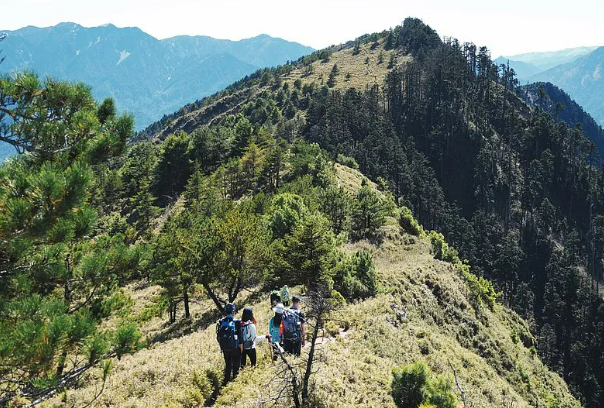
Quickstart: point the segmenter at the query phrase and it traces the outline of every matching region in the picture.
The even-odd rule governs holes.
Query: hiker
[[[301,342],[300,341],[301,348],[305,346],[306,331],[305,328],[305,316],[304,312],[300,308],[300,302],[301,300],[299,296],[295,295],[292,298],[292,305],[290,308],[291,311],[298,314],[300,322],[300,336]]]
[[[281,290],[281,302],[282,302],[284,306],[289,307],[290,297],[290,293],[289,289],[287,285],[286,286],[285,284]]]
[[[281,335],[282,320],[285,309],[284,305],[282,303],[278,303],[272,310],[276,313],[269,321],[269,330],[270,340],[272,346],[278,345],[282,342]],[[277,360],[277,355],[273,354],[273,360]]]
[[[256,326],[257,322],[253,314],[253,310],[250,306],[243,309],[242,318],[242,323],[243,351],[241,362],[241,367],[245,367],[246,363],[246,357],[248,357],[253,368],[256,364],[256,344],[271,338],[270,334],[258,336],[256,334]]]
[[[225,360],[225,364],[223,384],[224,387],[231,379],[231,372],[233,380],[237,377],[240,366],[243,349],[243,340],[240,320],[234,318],[236,308],[234,304],[230,303],[225,306],[226,316],[218,321],[216,329],[217,335],[217,340],[219,344]]]
[[[285,306],[281,303],[279,303],[272,309],[275,314],[269,321],[269,325],[270,343],[281,343],[281,336],[280,331],[281,333],[282,318],[285,311]]]
[[[281,297],[280,292],[278,289],[274,289],[271,293],[270,295],[270,299],[271,307],[275,307],[276,305],[277,304],[281,302]]]
[[[292,307],[283,314],[282,323],[282,331],[283,347],[286,352],[300,357],[301,352],[301,347],[304,341],[303,314],[299,309],[299,298],[296,297],[298,301],[295,308]]]

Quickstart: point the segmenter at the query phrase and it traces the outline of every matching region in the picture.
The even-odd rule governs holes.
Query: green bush
[[[445,241],[443,235],[435,231],[430,231],[430,238],[432,246],[432,250],[435,258],[447,262],[454,263],[459,262],[458,252],[453,248],[448,245]]]
[[[428,380],[428,368],[422,363],[417,363],[409,366],[396,368],[392,370],[393,378],[391,385],[391,392],[397,407],[404,408],[418,408],[425,398],[425,390]]]
[[[359,165],[355,159],[351,157],[343,155],[344,154],[338,154],[336,160],[338,163],[343,165],[357,170],[359,169]]]
[[[419,236],[423,235],[423,229],[414,217],[410,209],[404,206],[400,208],[400,217],[399,222],[404,231],[410,234],[415,236]]]
[[[385,225],[387,217],[392,215],[395,208],[395,204],[389,197],[385,198],[374,190],[366,179],[364,179],[361,186],[357,191],[355,199],[352,206],[352,232],[355,239],[369,239],[374,238],[381,227]]]
[[[497,297],[500,295],[496,291],[491,281],[476,275],[470,272],[469,265],[460,262],[457,264],[469,288],[471,293],[477,301],[487,306],[490,310],[494,310]]]
[[[293,231],[293,230],[300,221],[308,212],[307,208],[302,197],[296,194],[286,193],[282,193],[275,196],[272,201],[269,212],[266,217],[266,221],[268,226],[271,231],[274,238],[282,238]]]
[[[469,289],[477,304],[485,304],[490,310],[494,310],[496,300],[499,295],[496,291],[491,281],[476,275],[470,272],[470,266],[466,263],[461,261],[456,250],[445,242],[443,235],[434,231],[430,231],[430,238],[432,246],[432,251],[435,258],[441,260],[452,263],[455,265],[462,275]]]
[[[365,251],[359,251],[351,256],[345,254],[341,254],[341,258],[337,261],[336,271],[334,279],[335,289],[347,299],[361,299],[370,297],[376,295],[378,288],[377,275],[371,254]]]
[[[428,367],[422,363],[417,363],[407,366],[393,369],[393,378],[391,386],[391,392],[396,405],[401,408],[415,408],[424,407],[447,408],[455,408],[456,404],[456,397],[452,390],[452,383],[450,379],[444,377],[433,375]]]
[[[456,398],[452,389],[452,383],[450,379],[436,375],[427,385],[426,392],[426,402],[438,408],[456,408]]]
[[[119,325],[115,332],[114,339],[114,345],[116,354],[119,360],[124,354],[132,353],[138,350],[140,344],[141,334],[136,324],[127,322],[124,322]]]

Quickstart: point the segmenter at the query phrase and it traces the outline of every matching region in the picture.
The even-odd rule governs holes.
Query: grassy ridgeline
[[[382,288],[381,293],[374,298],[346,306],[338,317],[350,322],[351,328],[345,331],[332,322],[326,325],[324,338],[320,340],[320,362],[315,376],[316,400],[325,406],[395,406],[390,393],[391,371],[395,367],[421,361],[426,363],[435,373],[454,379],[451,366],[455,368],[469,407],[580,407],[561,378],[547,369],[536,356],[533,347],[534,341],[525,322],[500,304],[493,311],[476,305],[459,271],[454,265],[434,259],[429,240],[402,233],[393,218],[382,230],[384,241],[379,247],[364,241],[344,246],[346,251],[367,250],[372,253]],[[114,367],[103,394],[92,406],[144,407],[155,406],[198,406],[204,404],[213,391],[212,379],[222,371],[223,363],[215,338],[214,322],[217,318],[213,305],[197,292],[192,309],[193,319],[168,326],[165,315],[153,317],[143,324],[149,347],[135,354],[114,362]],[[257,406],[271,397],[276,366],[270,361],[268,347],[259,345],[259,365],[254,369],[247,369],[217,396],[216,406],[235,407]],[[126,291],[132,299],[130,314],[141,316],[153,309],[158,287],[139,288],[129,287]],[[244,293],[241,304],[253,304],[261,333],[265,331],[271,313],[267,294]],[[97,377],[100,373],[92,371],[81,389],[67,392],[67,401],[81,404],[92,399],[100,386]],[[352,191],[359,187],[362,176],[357,171],[337,165],[338,181]],[[51,406],[59,402],[58,398],[44,405]]]

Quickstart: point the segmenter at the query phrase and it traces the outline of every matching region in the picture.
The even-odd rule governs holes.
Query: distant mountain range
[[[565,91],[588,112],[592,115],[597,122],[602,126],[604,125],[604,47],[600,47],[592,52],[577,59],[569,63],[559,65],[548,70],[537,74],[530,78],[532,82],[540,81],[553,83]]]
[[[222,40],[204,36],[180,36],[159,40],[137,28],[119,28],[110,24],[97,27],[86,28],[74,23],[62,23],[52,27],[42,28],[29,26],[15,31],[5,31],[8,35],[2,44],[3,54],[7,59],[0,65],[0,72],[11,72],[16,70],[31,69],[42,75],[49,75],[61,79],[83,81],[91,86],[95,97],[99,99],[110,96],[116,100],[118,109],[132,112],[135,116],[136,128],[140,129],[181,107],[186,103],[217,92],[233,82],[263,67],[279,65],[312,52],[312,48],[265,35],[238,41]]]
[[[499,65],[509,63],[516,73],[518,78],[521,82],[525,82],[529,81],[531,77],[539,73],[550,69],[561,64],[566,64],[592,52],[599,47],[583,47],[571,48],[557,51],[539,52],[535,52],[506,56],[501,56],[493,61]]]
[[[541,71],[534,65],[528,62],[520,61],[505,57],[501,56],[492,61],[498,65],[506,65],[509,63],[510,67],[513,68],[520,82],[523,83],[527,82],[528,79]]]

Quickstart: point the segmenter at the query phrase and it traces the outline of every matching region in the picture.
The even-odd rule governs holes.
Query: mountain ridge
[[[84,81],[92,86],[97,100],[110,96],[114,98],[119,109],[134,112],[139,130],[163,115],[178,109],[187,102],[212,94],[238,79],[262,67],[279,65],[313,51],[313,49],[294,42],[290,42],[264,34],[236,41],[217,39],[207,36],[177,36],[159,40],[137,27],[118,27],[112,24],[87,28],[75,23],[65,22],[49,27],[28,26],[18,30],[6,31],[7,36],[2,45],[5,60],[0,67],[0,72],[11,72],[24,69],[34,69],[40,74],[73,81]],[[204,57],[224,53],[232,54],[233,58],[216,67],[207,64],[204,70],[197,69],[196,64],[202,65]],[[187,78],[177,90],[165,95],[168,89],[175,89],[170,82],[176,77]]]
[[[557,66],[533,76],[531,80],[537,82],[550,82],[561,88],[580,104],[585,110],[591,114],[601,126],[604,125],[604,82],[604,46],[596,48],[592,53],[582,56],[571,62]]]
[[[547,70],[561,64],[568,63],[582,56],[589,54],[600,46],[582,46],[580,47],[573,47],[559,50],[549,51],[538,51],[512,55],[504,56],[504,58],[517,61],[529,63],[535,66],[542,71]]]

